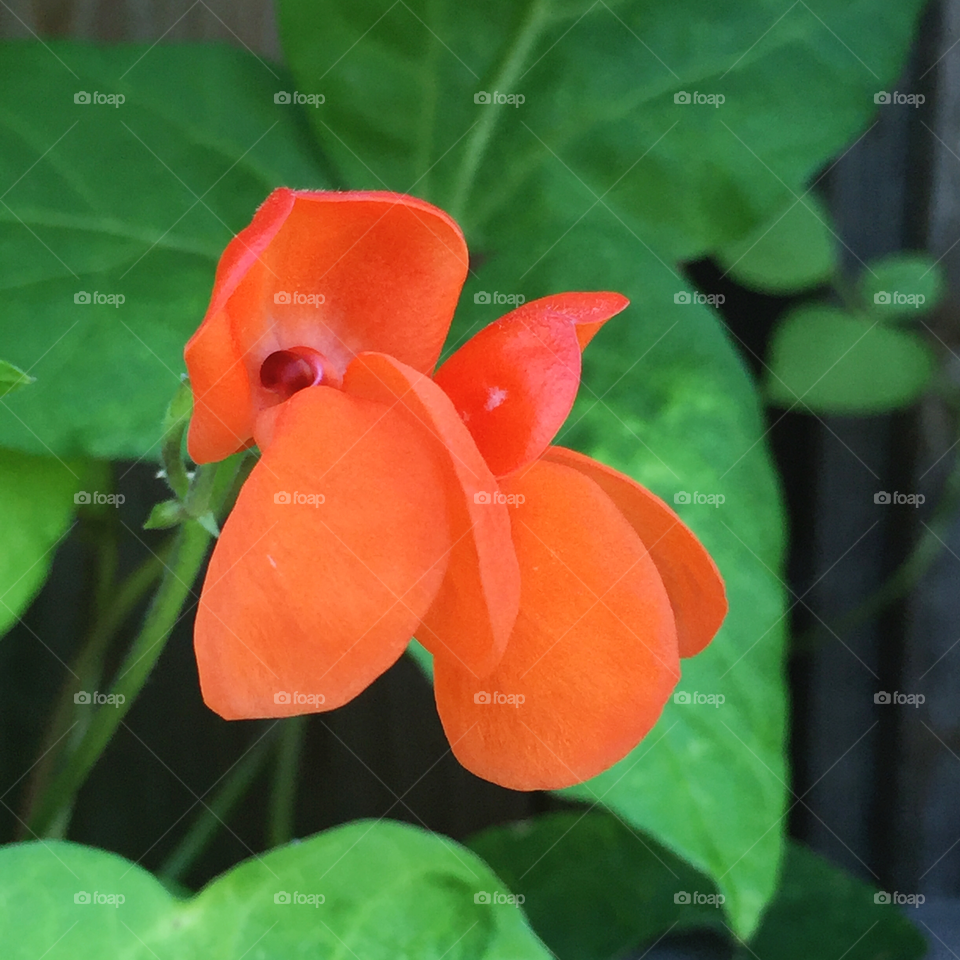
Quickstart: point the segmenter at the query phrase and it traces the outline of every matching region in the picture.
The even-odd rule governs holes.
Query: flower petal
[[[388,353],[422,372],[431,372],[439,356],[467,270],[467,250],[457,224],[439,209],[412,197],[384,192],[313,192],[282,189],[273,192],[249,225],[232,240],[221,259],[208,312],[184,354],[195,395],[195,410],[189,436],[189,453],[198,463],[220,459],[249,444],[258,412],[278,399],[260,386],[260,367],[270,354],[297,346],[315,349],[342,375],[353,355],[366,349]]]
[[[450,357],[437,372],[435,380],[450,397],[495,475],[504,476],[532,462],[544,451],[570,413],[579,386],[581,366],[581,349],[607,318],[625,307],[629,301],[618,294],[598,293],[559,294],[525,304],[484,328]]]
[[[343,389],[353,395],[398,406],[418,421],[433,438],[446,467],[448,499],[451,505],[451,538],[453,546],[444,583],[415,634],[431,653],[450,655],[478,677],[490,672],[501,657],[516,620],[519,605],[520,579],[506,504],[495,502],[498,485],[449,399],[432,380],[394,359],[381,354],[360,354],[347,369]]]
[[[504,493],[523,496],[513,515],[514,540],[521,569],[521,605],[517,623],[500,664],[481,684],[450,657],[435,657],[435,687],[438,710],[453,751],[463,765],[485,779],[517,790],[556,789],[589,779],[625,756],[653,726],[680,675],[673,612],[652,558],[618,509],[597,485],[578,471],[540,460],[531,467],[501,483]],[[499,697],[524,697],[521,705],[496,702]]]
[[[228,719],[282,716],[333,709],[356,696],[399,658],[440,588],[446,570],[450,541],[444,470],[435,457],[429,435],[402,412],[325,386],[306,388],[267,416],[275,419],[272,442],[246,482],[212,555],[197,614],[195,645],[204,700],[215,712]],[[297,702],[294,692],[324,700]]]
[[[676,619],[680,657],[694,656],[709,644],[721,626],[728,609],[723,580],[713,560],[696,536],[666,503],[628,476],[578,452],[560,447],[550,447],[544,459],[576,469],[596,482],[616,504],[649,550],[669,595]]]

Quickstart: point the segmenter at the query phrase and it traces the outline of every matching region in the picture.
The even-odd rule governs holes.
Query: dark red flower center
[[[288,399],[297,392],[311,386],[324,385],[339,387],[341,382],[336,370],[323,355],[310,347],[298,346],[272,353],[264,360],[260,370],[260,380],[263,387],[278,396],[281,401]]]

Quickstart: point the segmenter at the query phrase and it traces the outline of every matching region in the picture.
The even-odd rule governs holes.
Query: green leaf
[[[90,475],[89,465],[74,461],[66,462],[50,458],[35,457],[0,448],[0,582],[0,636],[6,633],[28,606],[46,579],[57,547],[70,528],[76,510],[75,495],[87,488]]]
[[[36,385],[11,397],[0,411],[0,444],[42,454],[87,454],[104,458],[157,456],[164,411],[181,378],[183,346],[204,315],[219,255],[233,235],[248,223],[270,189],[281,184],[319,188],[325,185],[298,107],[274,103],[274,94],[291,86],[282,70],[240,50],[214,45],[114,45],[102,48],[86,43],[11,41],[1,45],[0,82],[7,94],[0,118],[0,181],[10,186],[0,207],[0,288],[4,295],[0,339],[10,360],[37,375]],[[79,93],[124,96],[120,105],[74,102]]]
[[[0,360],[0,398],[35,382],[35,378],[32,377],[12,364]]]
[[[875,93],[899,74],[921,1],[823,0],[815,10],[801,3],[785,10],[768,0],[739,0],[721,5],[707,0],[623,0],[612,5],[583,0],[533,0],[525,4],[495,0],[478,7],[442,0],[413,0],[387,8],[375,0],[344,4],[328,0],[279,0],[280,35],[299,90],[326,96],[325,105],[306,111],[320,139],[352,187],[412,191],[449,209],[471,236],[518,207],[546,170],[559,170],[623,212],[626,224],[667,259],[691,258],[738,240],[793,202],[811,176],[876,115]],[[725,97],[719,106],[693,102],[696,97]],[[494,93],[514,102],[494,103]]]
[[[772,220],[763,224],[741,240],[718,251],[718,259],[728,273],[744,286],[781,294],[792,293],[829,280],[835,269],[835,241],[828,210],[814,197],[809,195],[802,199],[792,200],[785,210],[779,211]]]
[[[560,794],[608,806],[632,825],[645,830],[718,881],[733,925],[741,935],[749,936],[774,889],[783,840],[778,826],[785,808],[785,706],[782,671],[784,601],[782,585],[783,517],[773,469],[762,440],[764,429],[753,385],[714,314],[701,304],[677,302],[684,278],[645,254],[642,245],[625,236],[617,215],[593,207],[585,196],[571,213],[566,236],[548,202],[534,194],[500,231],[504,246],[467,286],[455,322],[451,348],[504,308],[474,303],[478,290],[523,293],[528,300],[556,289],[619,289],[633,300],[632,308],[606,325],[586,351],[580,398],[557,442],[573,446],[635,477],[674,507],[710,550],[726,581],[730,612],[717,638],[703,654],[684,662],[680,692],[725,695],[723,707],[669,702],[660,721],[635,750],[606,773]],[[680,492],[725,495],[722,507],[674,503]],[[411,648],[411,656],[422,662],[425,652]],[[552,184],[545,182],[544,196],[551,197]]]
[[[931,257],[921,253],[904,253],[892,255],[869,264],[860,281],[860,294],[866,307],[874,317],[885,320],[915,319],[936,307],[945,293],[945,285],[941,268]]]
[[[468,846],[481,856],[512,889],[525,896],[525,908],[534,929],[559,960],[606,960],[644,949],[666,934],[697,928],[713,929],[730,939],[711,881],[650,838],[606,814],[595,812],[561,812],[486,830],[467,840]],[[753,941],[737,956],[781,960],[809,960],[813,957],[844,957],[848,960],[920,960],[927,947],[918,930],[894,906],[875,903],[876,889],[847,874],[799,844],[789,844],[780,886]]]
[[[875,319],[855,317],[838,308],[822,305],[799,307],[781,320],[772,337],[766,388],[770,400],[783,406],[816,412],[856,415],[866,415],[903,407],[915,401],[926,388],[934,368],[934,358],[929,347],[920,336],[884,325]]]
[[[154,505],[148,518],[144,524],[144,529],[165,529],[173,527],[183,522],[188,517],[180,500],[172,499]]]
[[[651,838],[604,812],[564,812],[548,814],[507,826],[492,827],[468,839],[467,844],[514,890],[525,897],[524,907],[535,931],[559,960],[606,960],[627,955],[658,940],[663,934],[695,928],[712,928],[725,935],[728,929],[712,882]],[[690,894],[690,904],[676,904],[675,897]]]
[[[812,957],[837,956],[849,960],[918,960],[927,955],[928,945],[923,935],[901,912],[901,908],[888,903],[877,903],[877,889],[840,870],[805,847],[795,843],[790,846],[781,887],[749,952],[743,951],[742,960],[752,955],[771,960],[808,960]]]
[[[113,854],[66,842],[53,841],[8,846],[0,850],[0,939],[10,960],[83,960],[106,957],[140,960],[201,957],[205,960],[235,960],[245,955],[264,960],[288,960],[293,957],[360,957],[364,960],[395,960],[400,957],[462,960],[549,960],[517,906],[484,902],[477,894],[497,892],[498,880],[473,853],[442,837],[392,821],[359,821],[275,850],[231,869],[188,902],[175,899],[149,872]],[[94,902],[94,895],[114,900]]]

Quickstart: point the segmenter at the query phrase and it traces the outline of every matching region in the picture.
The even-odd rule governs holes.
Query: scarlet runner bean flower
[[[570,412],[580,381],[581,351],[604,323],[628,304],[616,293],[563,293],[524,304],[475,335],[433,374],[468,268],[466,243],[456,223],[438,208],[405,195],[375,192],[328,193],[277,189],[222,254],[208,311],[184,354],[196,399],[187,445],[197,463],[217,461],[257,443],[262,453],[223,528],[209,565],[196,619],[195,647],[203,696],[209,707],[227,719],[275,717],[333,709],[353,699],[396,661],[415,635],[434,656],[436,706],[453,751],[464,766],[483,778],[519,790],[558,788],[591,778],[626,755],[651,729],[680,676],[679,657],[697,654],[715,635],[727,611],[723,583],[710,557],[693,534],[663,502],[627,476],[551,441]]]

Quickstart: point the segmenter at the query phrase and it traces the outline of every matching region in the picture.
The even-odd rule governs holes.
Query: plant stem
[[[81,650],[63,687],[41,751],[42,758],[36,765],[27,793],[26,813],[23,819],[26,823],[32,818],[38,797],[43,794],[64,749],[70,742],[77,743],[83,731],[67,741],[67,734],[77,725],[75,696],[77,692],[95,689],[99,684],[103,659],[115,635],[160,575],[169,551],[166,547],[159,556],[150,555],[119,587],[111,606],[100,606],[100,612],[91,627]],[[25,827],[21,831],[21,836],[26,833]]]
[[[218,826],[226,821],[236,804],[260,772],[283,728],[280,723],[273,723],[231,768],[210,803],[204,807],[184,837],[158,870],[158,877],[168,881],[180,881],[208,845]]]
[[[282,731],[270,805],[268,828],[268,842],[271,847],[279,846],[290,841],[295,836],[295,809],[300,755],[301,755],[307,716],[290,717],[281,722]]]
[[[187,520],[178,530],[160,587],[154,597],[141,630],[133,644],[111,688],[111,694],[116,695],[116,705],[107,704],[97,708],[77,747],[40,801],[27,827],[31,834],[46,836],[63,812],[69,809],[78,791],[139,693],[163,649],[203,563],[211,537],[197,522]]]

